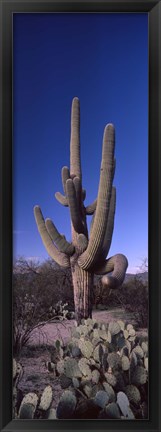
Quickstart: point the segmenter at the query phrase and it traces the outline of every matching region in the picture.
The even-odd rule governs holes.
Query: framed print
[[[0,0],[1,56],[1,201],[1,356],[1,431],[54,430],[102,430],[117,431],[121,430],[159,432],[161,426],[159,405],[161,401],[160,346],[160,246],[161,242],[160,219],[161,215],[160,168],[161,48],[161,1],[70,2],[66,1],[12,1]]]

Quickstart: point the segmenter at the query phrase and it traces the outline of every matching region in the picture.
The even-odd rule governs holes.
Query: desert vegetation
[[[64,344],[61,339],[57,339],[52,348],[52,354],[50,359],[47,363],[48,372],[50,375],[50,384],[47,383],[43,390],[29,391],[25,394],[20,390],[19,385],[23,371],[21,364],[13,360],[13,414],[14,418],[27,419],[37,418],[56,419],[67,419],[71,418],[76,419],[94,418],[101,419],[144,419],[148,417],[148,345],[147,338],[142,339],[136,335],[136,332],[132,324],[125,324],[122,320],[114,321],[108,323],[99,323],[93,319],[82,320],[82,322],[79,326],[75,324],[72,330],[68,343]],[[54,408],[53,404],[54,398],[55,383],[58,379],[62,390]]]
[[[72,278],[70,269],[62,269],[50,259],[42,263],[37,263],[20,258],[15,264],[13,271],[13,352],[16,356],[28,342],[33,329],[39,327],[43,327],[45,323],[56,322],[61,320],[74,318],[74,300],[72,282]],[[96,277],[94,281],[93,296],[92,301],[94,310],[113,310],[121,306],[126,318],[126,312],[131,312],[135,320],[137,327],[144,328],[148,328],[148,280],[143,281],[140,275],[133,275],[130,280],[125,281],[121,289],[115,290],[107,290],[102,283],[100,278]]]
[[[99,187],[97,197],[93,203],[86,206],[84,204],[86,193],[82,186],[82,177],[80,157],[80,140],[79,133],[80,113],[78,98],[74,98],[72,104],[70,150],[70,171],[67,166],[62,168],[62,179],[64,194],[57,192],[55,196],[59,202],[70,209],[72,242],[68,242],[64,235],[60,235],[53,222],[49,219],[44,220],[40,207],[34,206],[34,213],[39,233],[50,257],[46,262],[38,263],[21,258],[15,263],[13,273],[13,417],[23,419],[43,418],[50,419],[93,419],[144,419],[148,417],[148,345],[147,338],[148,316],[148,284],[138,276],[126,281],[125,276],[128,264],[127,259],[123,254],[117,254],[107,259],[113,235],[116,198],[116,190],[113,184],[116,162],[114,157],[115,143],[115,130],[113,124],[108,124],[104,129]],[[48,329],[57,330],[57,335],[49,344],[47,340],[41,346],[31,342],[35,329],[43,330],[44,326]],[[67,326],[68,320],[72,320],[68,340],[64,339],[63,331]],[[88,234],[87,215],[92,215],[91,227]],[[137,332],[143,327],[146,331],[143,335]],[[104,310],[103,321],[100,311]],[[30,369],[30,375],[26,372]]]
[[[107,317],[104,322],[94,319],[83,320],[78,326],[74,318],[74,305],[72,283],[70,271],[62,269],[50,259],[43,263],[29,262],[22,258],[14,265],[13,280],[13,346],[14,363],[13,396],[14,400],[13,409],[13,417],[18,418],[47,418],[51,419],[72,418],[129,418],[148,418],[148,335],[147,331],[148,319],[148,281],[142,280],[141,275],[134,275],[126,280],[121,289],[109,291],[108,297],[99,277],[94,280],[93,314],[96,310],[97,318],[103,312],[103,317]],[[60,321],[64,327],[70,318],[72,325],[69,340],[65,344],[59,333],[52,344],[46,343],[41,346],[30,344],[30,337],[34,328],[43,328],[45,324],[52,323],[53,329]],[[108,312],[112,318],[112,322],[108,320]],[[118,313],[122,312],[120,320]],[[28,363],[30,367],[30,374],[28,370]],[[41,369],[44,361],[44,370]]]

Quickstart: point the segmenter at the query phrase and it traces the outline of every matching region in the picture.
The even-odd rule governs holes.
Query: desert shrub
[[[42,327],[46,324],[50,322],[54,322],[61,321],[65,320],[69,312],[67,308],[67,303],[63,304],[62,301],[58,302],[54,307],[50,306],[48,313],[49,314],[45,313],[46,318],[42,319],[44,314],[40,315],[38,309],[38,303],[35,298],[31,297],[32,298],[25,297],[24,301],[19,304],[17,308],[17,312],[15,315],[16,308],[14,307],[13,332],[13,355],[19,355],[22,349],[28,342],[32,332],[35,328]]]
[[[143,281],[140,276],[136,275],[128,281],[123,283],[121,287],[115,290],[106,290],[106,287],[103,287],[100,279],[95,286],[95,290],[94,303],[97,308],[100,309],[100,304],[102,309],[109,309],[114,308],[120,306],[124,308],[128,312],[132,313],[136,322],[139,327],[148,327],[148,282]]]
[[[34,395],[26,396],[21,400],[21,404],[15,405],[16,416],[23,418],[33,418],[82,419],[88,418],[89,419],[144,419],[148,417],[148,345],[147,341],[142,342],[136,335],[134,327],[130,324],[126,324],[122,321],[110,322],[109,324],[103,323],[99,323],[92,319],[82,320],[81,325],[75,327],[72,331],[72,337],[66,346],[59,338],[55,343],[55,354],[48,366],[54,377],[59,377],[62,388],[64,391],[60,399],[56,410],[51,410],[52,399],[51,390],[48,385],[41,397],[35,392]]]
[[[13,271],[13,350],[14,354],[18,354],[22,348],[28,341],[31,333],[35,327],[44,325],[44,323],[51,321],[54,319],[70,318],[70,312],[72,309],[72,297],[73,293],[70,283],[70,274],[65,273],[55,266],[49,260],[45,263],[41,264],[29,263],[23,259],[20,259],[16,264]],[[65,299],[69,299],[71,305],[68,305]],[[65,288],[68,284],[68,289]]]
[[[136,276],[133,280],[130,281],[123,285],[123,286],[117,293],[117,297],[120,302],[124,307],[125,311],[133,313],[135,320],[137,323],[139,327],[148,327],[148,314],[149,310],[148,303],[148,284],[147,282],[143,282],[140,278]]]

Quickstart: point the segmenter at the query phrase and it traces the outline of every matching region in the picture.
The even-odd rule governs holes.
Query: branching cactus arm
[[[113,288],[117,288],[122,285],[122,284],[124,280],[126,271],[128,266],[128,262],[126,257],[122,254],[117,254],[108,259],[102,264],[94,269],[94,273],[99,275],[103,275],[102,280],[103,284],[107,286],[112,289]],[[111,275],[107,276],[107,273],[112,273]]]
[[[99,188],[98,192],[97,203],[93,225],[87,249],[78,259],[78,263],[82,269],[89,270],[96,264],[99,259],[104,239],[109,210],[109,206],[111,197],[113,175],[114,155],[115,138],[114,133],[114,128],[112,124],[108,124],[105,128],[103,140],[102,160],[101,164],[100,177]]]
[[[66,240],[65,236],[60,234],[54,224],[51,219],[46,219],[45,221],[45,225],[49,234],[52,240],[55,244],[59,251],[65,253],[70,256],[73,255],[75,249],[73,245]]]
[[[62,183],[65,195],[66,197],[67,193],[66,186],[66,181],[70,178],[70,174],[69,169],[67,166],[64,166],[62,169],[62,173],[61,171],[62,177]]]
[[[35,206],[34,208],[34,212],[36,223],[44,245],[48,253],[51,257],[54,260],[61,266],[66,268],[70,267],[70,263],[68,255],[59,251],[58,250],[53,243],[51,238],[46,228],[45,221],[42,214],[41,210],[39,206]]]
[[[104,240],[103,242],[102,249],[100,256],[100,260],[104,260],[107,256],[111,245],[112,238],[114,226],[114,220],[116,204],[116,188],[114,187],[112,187],[112,192],[110,201],[110,205],[108,218],[107,223]]]
[[[65,196],[59,192],[57,192],[55,193],[55,197],[58,201],[58,202],[62,204],[63,206],[68,207],[68,203],[66,190],[66,183],[67,179],[71,178],[70,177],[70,173],[68,167],[64,166],[62,169],[62,173],[61,171],[62,177],[62,182]]]
[[[82,222],[81,215],[79,209],[79,207],[76,192],[74,182],[74,180],[70,179],[68,179],[66,183],[67,192],[67,196],[69,205],[71,219],[74,229],[77,233],[83,233],[84,229]]]
[[[55,195],[55,197],[59,203],[66,207],[68,207],[68,203],[67,199],[64,195],[59,192],[56,192]]]

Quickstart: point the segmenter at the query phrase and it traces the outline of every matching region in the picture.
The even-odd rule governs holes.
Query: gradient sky
[[[69,210],[61,206],[54,197],[56,191],[63,192],[61,180],[61,168],[65,165],[69,166],[70,118],[72,97],[78,96],[80,100],[81,118],[81,150],[83,181],[83,186],[86,190],[86,205],[95,199],[98,189],[103,133],[105,125],[110,122],[114,123],[116,131],[116,169],[114,181],[117,191],[117,202],[113,238],[109,256],[119,253],[125,254],[129,262],[128,272],[135,272],[142,263],[142,259],[148,256],[148,14],[144,13],[40,13],[18,13],[13,16],[13,251],[14,259],[21,256],[45,260],[48,255],[43,245],[36,226],[33,214],[33,206],[39,204],[45,217],[50,217],[60,231],[70,241],[70,227]]]

